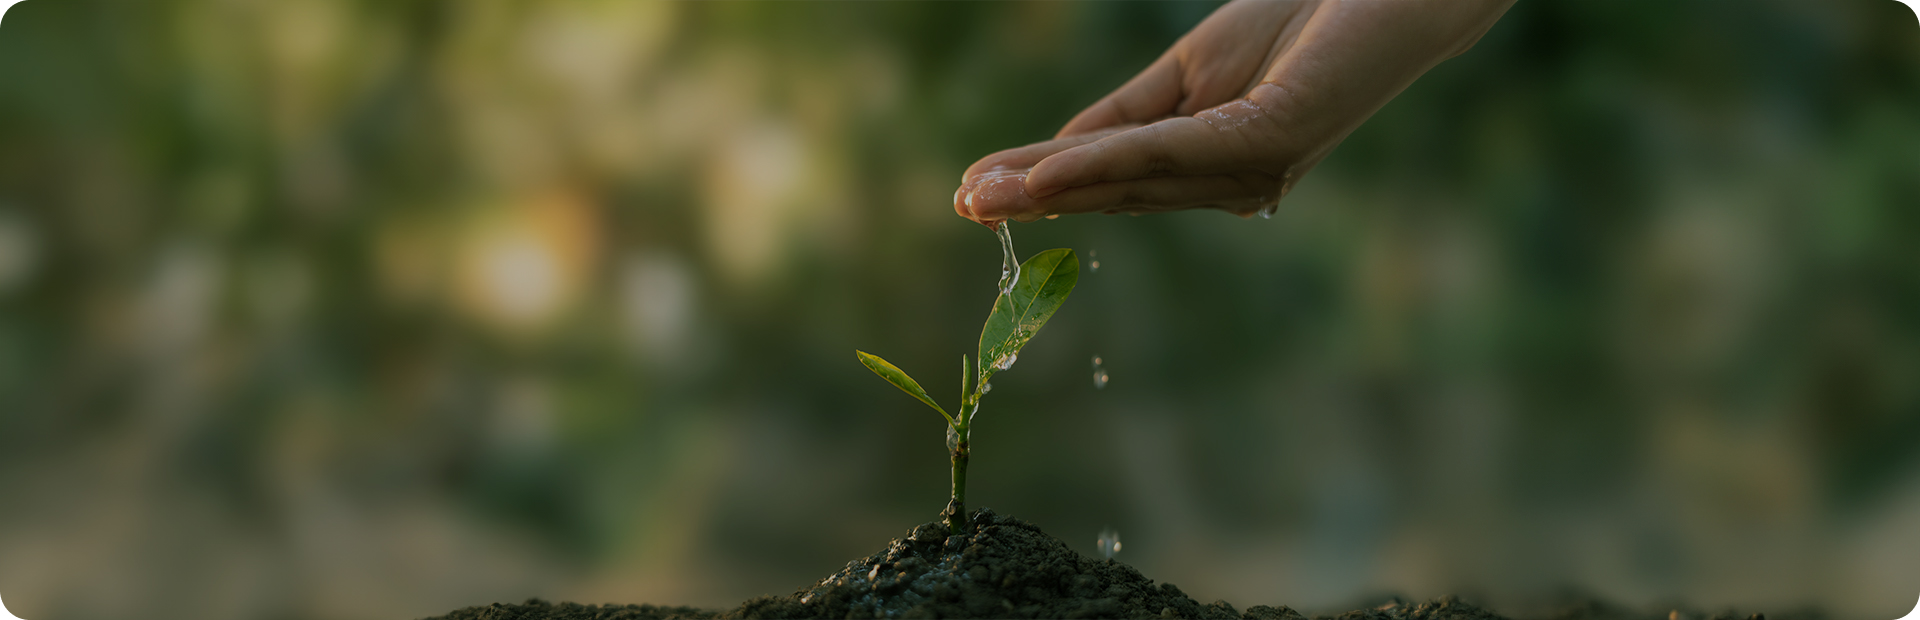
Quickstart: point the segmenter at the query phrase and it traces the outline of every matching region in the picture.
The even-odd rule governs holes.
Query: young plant
[[[962,534],[965,517],[965,476],[970,454],[969,441],[971,429],[990,378],[1013,364],[1019,351],[1037,332],[1064,302],[1076,284],[1079,273],[1078,259],[1071,249],[1059,248],[1038,253],[1021,264],[1016,281],[1009,291],[998,296],[981,334],[977,356],[970,367],[966,354],[962,354],[961,397],[956,413],[950,414],[936,403],[915,380],[887,361],[862,351],[856,351],[859,361],[881,377],[941,414],[947,423],[947,444],[952,461],[952,497],[943,514],[951,534]]]

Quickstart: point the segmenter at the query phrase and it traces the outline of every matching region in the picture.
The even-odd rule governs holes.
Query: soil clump
[[[766,618],[1070,618],[1307,620],[1291,608],[1260,605],[1241,610],[1224,601],[1201,604],[1170,583],[1156,583],[1126,564],[1084,556],[1028,522],[981,509],[970,514],[968,533],[951,536],[941,521],[922,524],[878,553],[850,562],[832,575],[788,595],[755,597],[728,611],[646,605],[586,605],[529,600],[519,605],[501,604],[457,610],[436,620],[636,620]],[[1501,616],[1449,597],[1413,605],[1397,601],[1333,616],[1331,620],[1506,620]],[[1585,604],[1553,615],[1573,620],[1608,618],[1666,618]]]

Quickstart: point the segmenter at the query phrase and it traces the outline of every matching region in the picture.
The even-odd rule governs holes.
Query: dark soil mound
[[[916,528],[906,539],[893,541],[885,551],[854,562],[812,586],[788,596],[753,598],[725,617],[758,618],[1206,618],[1237,619],[1242,615],[1225,601],[1201,605],[1170,584],[1156,584],[1126,564],[1089,558],[1076,552],[1030,523],[982,509],[971,514],[972,534],[949,537],[941,523],[927,523]],[[1280,617],[1292,611],[1257,607],[1258,617]]]
[[[907,538],[893,540],[884,551],[852,562],[834,574],[789,595],[752,598],[733,610],[718,611],[646,605],[591,606],[530,600],[523,604],[465,608],[441,617],[445,620],[624,620],[688,618],[1178,618],[1274,620],[1306,620],[1288,607],[1254,606],[1242,612],[1222,600],[1202,605],[1171,584],[1153,582],[1128,565],[1083,556],[1029,523],[984,509],[972,513],[970,534],[948,537],[943,523],[926,523],[914,529]],[[1504,620],[1501,616],[1449,598],[1415,605],[1396,603],[1340,614],[1332,620]],[[1554,614],[1572,620],[1631,617],[1637,615],[1586,604]]]

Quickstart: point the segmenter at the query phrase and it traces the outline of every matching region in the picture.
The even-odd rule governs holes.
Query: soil
[[[970,514],[971,532],[949,537],[943,522],[930,522],[916,527],[906,538],[893,540],[884,551],[850,562],[839,571],[790,595],[755,597],[730,610],[644,605],[584,605],[531,599],[522,604],[499,604],[461,609],[438,618],[442,620],[606,620],[750,618],[1170,618],[1272,620],[1307,620],[1289,607],[1258,605],[1241,611],[1224,601],[1201,604],[1170,583],[1156,583],[1126,564],[1083,556],[1030,523],[983,509]],[[1506,620],[1501,616],[1449,597],[1418,604],[1397,601],[1333,616],[1330,620]],[[1765,620],[1761,615],[1661,613],[1639,614],[1587,601],[1565,607],[1547,616],[1556,620]]]

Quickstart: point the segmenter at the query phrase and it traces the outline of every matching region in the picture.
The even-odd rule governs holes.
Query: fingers
[[[995,168],[969,178],[955,194],[955,211],[960,215],[991,227],[991,223],[1006,219],[1013,210],[1029,207],[1033,202],[1024,191],[1027,169],[1009,168]]]
[[[1183,98],[1172,113],[1178,116],[1189,116],[1244,96],[1262,80],[1273,61],[1290,48],[1321,3],[1317,0],[1259,0],[1232,2],[1221,7],[1181,40],[1174,51],[1182,57]]]
[[[1068,137],[1125,124],[1143,124],[1172,115],[1181,101],[1183,93],[1180,62],[1174,53],[1169,52],[1119,88],[1079,113],[1056,134],[1056,138]]]
[[[1031,144],[1001,151],[985,156],[967,168],[963,174],[962,183],[982,173],[993,169],[1030,168],[1047,157],[1062,151],[1089,143],[1140,126],[1136,124],[1125,124],[1093,132]]]
[[[1126,124],[1095,132],[1028,145],[991,154],[974,163],[964,172],[962,184],[954,196],[954,207],[956,214],[986,224],[1004,219],[1004,216],[987,218],[976,214],[970,203],[982,200],[1004,202],[1006,193],[1024,196],[1026,172],[1035,164],[1049,156],[1068,149],[1090,143],[1138,126]]]
[[[1029,194],[1039,199],[1066,189],[1099,183],[1125,181],[1167,176],[1190,176],[1220,174],[1252,169],[1271,172],[1272,162],[1283,160],[1290,147],[1277,139],[1273,121],[1252,101],[1239,100],[1187,117],[1172,118],[1050,155],[1035,164],[1025,186]]]
[[[1155,178],[1093,185],[1066,190],[1045,198],[1035,199],[1022,193],[976,194],[972,207],[977,216],[987,221],[1006,219],[1028,221],[1065,214],[1169,211],[1202,208],[1212,208],[1249,215],[1278,201],[1282,187],[1281,181],[1263,173],[1245,171],[1231,174]]]
[[[1173,116],[1186,116],[1240,97],[1259,80],[1272,60],[1295,40],[1307,19],[1320,4],[1317,0],[1264,0],[1255,2],[1231,2],[1219,8],[1138,75],[1076,116],[1059,131],[1056,137],[1071,136],[1124,123],[1147,123]]]

